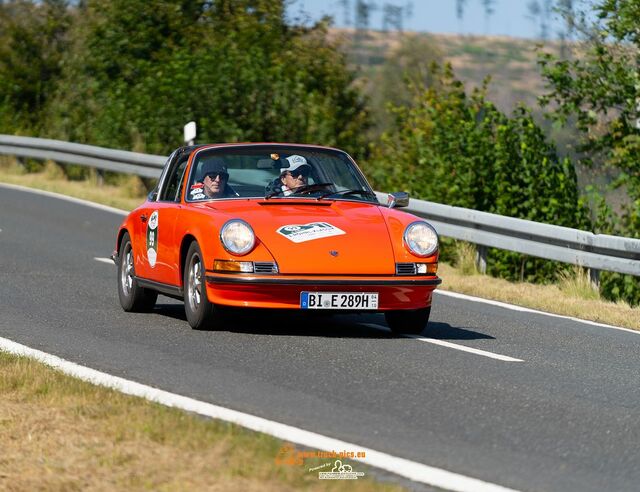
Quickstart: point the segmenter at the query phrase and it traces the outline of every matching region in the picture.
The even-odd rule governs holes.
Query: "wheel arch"
[[[186,260],[187,253],[191,244],[198,241],[195,236],[191,234],[186,234],[182,239],[180,247],[179,265],[180,271],[180,284],[184,289],[184,271]]]
[[[121,244],[123,238],[125,234],[129,234],[130,241],[131,240],[131,234],[126,227],[124,227],[119,230],[117,238],[116,246],[116,250],[117,256],[120,256],[120,252]]]

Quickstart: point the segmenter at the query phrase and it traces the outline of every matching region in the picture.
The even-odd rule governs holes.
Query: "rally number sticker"
[[[197,183],[191,187],[190,194],[191,199],[194,200],[201,200],[205,198],[206,198],[204,191],[203,184],[201,183]]]
[[[328,237],[346,234],[346,232],[326,222],[315,222],[307,224],[299,225],[295,224],[282,226],[275,231],[295,243],[299,243],[312,240]]]
[[[159,217],[159,213],[156,209],[151,215],[148,221],[147,227],[146,238],[147,257],[149,262],[149,265],[154,268],[157,260],[157,249],[158,233]]]

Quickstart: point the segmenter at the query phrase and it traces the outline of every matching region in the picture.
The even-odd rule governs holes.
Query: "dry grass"
[[[356,481],[322,480],[307,469],[331,460],[314,459],[305,461],[304,466],[276,465],[275,459],[283,443],[275,438],[152,403],[73,379],[34,361],[0,353],[0,489],[9,491],[140,490],[241,490],[245,491],[296,490],[401,490],[398,486],[373,482],[365,477]],[[364,464],[352,463],[356,471],[365,471]]]
[[[582,286],[577,289],[575,285],[585,282],[582,280],[570,280],[557,285],[539,285],[527,283],[516,283],[483,275],[464,275],[457,269],[449,265],[441,263],[439,269],[439,274],[443,280],[442,289],[514,304],[530,308],[633,329],[640,330],[640,307],[632,308],[624,302],[616,303],[596,299],[591,288]]]
[[[2,158],[0,162],[0,182],[25,186],[63,194],[107,205],[125,210],[131,210],[141,204],[145,200],[146,191],[140,179],[135,176],[121,176],[117,185],[98,184],[97,174],[93,172],[87,181],[68,181],[61,167],[51,161],[46,162],[43,171],[38,173],[27,173],[14,159]]]
[[[560,281],[558,282],[558,286],[562,292],[571,297],[581,298],[581,299],[598,301],[601,299],[600,294],[596,287],[593,286],[590,279],[588,270],[577,266],[575,266],[572,272],[560,272]]]
[[[476,262],[477,251],[475,245],[471,243],[460,241],[455,241],[455,268],[463,275],[475,275],[479,274]]]

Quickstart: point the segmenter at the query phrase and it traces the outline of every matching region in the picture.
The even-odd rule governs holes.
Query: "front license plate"
[[[378,309],[378,293],[369,292],[367,293],[341,292],[301,292],[300,299],[300,305],[301,309],[339,309],[374,310]]]

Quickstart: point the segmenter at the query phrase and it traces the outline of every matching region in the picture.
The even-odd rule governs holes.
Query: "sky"
[[[382,29],[382,4],[388,4],[403,7],[409,3],[413,4],[411,17],[405,17],[403,22],[405,31],[483,35],[501,35],[526,38],[540,38],[540,23],[527,18],[529,12],[528,5],[533,0],[494,0],[495,13],[488,18],[485,14],[482,0],[467,0],[462,21],[456,17],[456,0],[373,0],[378,7],[371,13],[370,28],[378,30]],[[334,25],[345,28],[345,17],[344,0],[292,0],[287,14],[292,18],[305,13],[313,20],[318,20],[324,15],[334,16]],[[562,24],[558,16],[554,13],[548,36],[553,39]],[[350,17],[353,24],[356,0],[347,0],[350,6]],[[372,0],[366,0],[370,4]],[[537,1],[542,4],[542,0]]]

